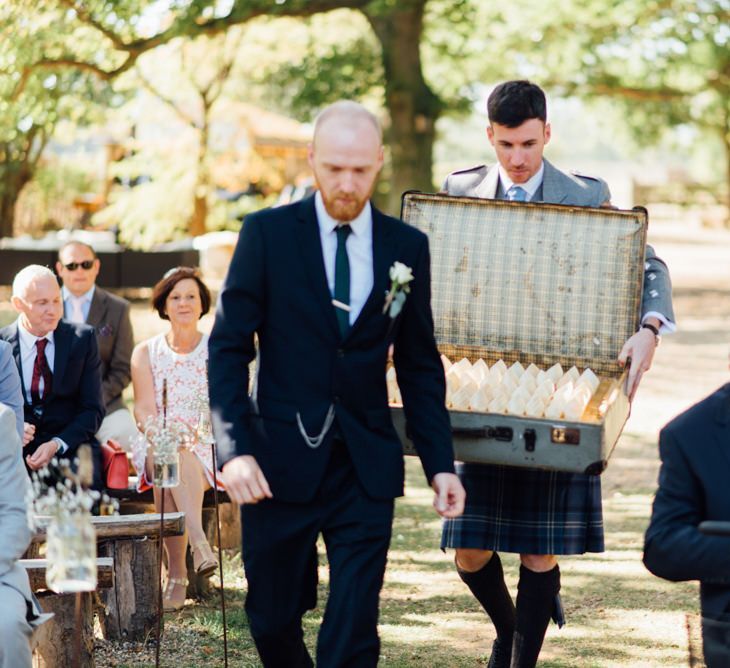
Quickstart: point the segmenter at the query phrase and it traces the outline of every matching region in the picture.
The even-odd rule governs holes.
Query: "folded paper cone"
[[[527,403],[525,406],[525,415],[532,417],[541,417],[544,413],[545,408],[545,404],[544,400],[539,397],[533,396]]]
[[[465,387],[461,387],[461,388],[452,394],[451,401],[451,407],[455,410],[468,410],[470,395],[468,391]]]
[[[563,375],[563,371],[562,366],[557,362],[556,364],[549,368],[546,373],[553,383],[557,383]]]
[[[500,359],[490,368],[490,372],[495,372],[499,373],[500,377],[504,375],[507,371],[507,367],[504,361]]]
[[[449,370],[451,368],[452,364],[450,360],[443,354],[441,354],[440,358],[445,372]]]
[[[580,377],[579,382],[584,382],[588,384],[591,389],[593,394],[597,390],[600,384],[599,378],[594,374],[590,368],[586,368],[583,372]]]
[[[526,389],[528,393],[532,393],[536,390],[537,386],[534,376],[527,371],[526,371],[520,379],[519,383],[519,387],[522,387]]]
[[[485,412],[489,404],[491,398],[486,387],[477,391],[470,400],[469,405],[471,410],[477,412]]]
[[[525,402],[519,397],[513,396],[507,406],[507,412],[517,416],[524,415],[525,407]]]
[[[508,402],[502,395],[494,397],[488,406],[488,411],[492,413],[504,413]]]
[[[526,370],[526,372],[530,374],[535,379],[540,372],[541,371],[539,367],[533,363],[530,363]]]

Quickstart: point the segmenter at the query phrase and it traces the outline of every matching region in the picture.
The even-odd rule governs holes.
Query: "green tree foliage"
[[[433,91],[423,74],[421,45],[426,18],[433,15],[438,23],[439,38],[433,41],[434,51],[455,53],[462,31],[459,26],[468,25],[469,0],[398,0],[253,0],[222,3],[217,0],[190,0],[162,5],[151,0],[119,0],[113,4],[103,0],[40,0],[35,7],[40,16],[61,15],[78,30],[94,32],[98,47],[90,52],[82,40],[69,41],[58,35],[50,50],[44,50],[21,67],[14,94],[19,95],[37,71],[71,67],[94,73],[102,80],[110,80],[133,67],[141,55],[176,38],[216,34],[261,16],[273,17],[292,16],[302,18],[337,9],[354,9],[363,12],[379,43],[384,83],[384,98],[389,118],[386,136],[391,147],[392,185],[388,209],[396,210],[400,191],[406,188],[432,189],[431,166],[436,121],[450,104]],[[346,53],[342,49],[323,67],[333,74],[346,57],[345,71],[332,79],[331,89],[341,96],[338,86],[348,81],[347,72],[357,63],[363,63],[363,51],[357,48]],[[344,86],[346,95],[363,90],[367,85]],[[368,76],[375,70],[359,68],[354,73]],[[457,67],[452,76],[443,82],[460,81]],[[364,37],[354,47],[365,47],[369,38]],[[454,92],[455,86],[448,82],[443,89]],[[22,4],[28,0],[6,0],[12,4]]]
[[[664,136],[666,130],[681,125],[688,125],[711,135],[724,146],[725,164],[717,171],[726,181],[725,189],[730,195],[730,0],[635,0],[582,2],[578,0],[551,3],[548,12],[544,6],[519,0],[510,6],[509,11],[522,13],[522,24],[528,29],[495,36],[517,70],[534,77],[563,92],[589,98],[609,98],[623,106],[626,122],[633,128],[635,137],[644,144],[655,143]],[[504,22],[514,27],[513,17],[503,13]]]
[[[80,126],[102,117],[99,102],[109,106],[113,102],[110,88],[83,70],[68,67],[49,70],[29,68],[31,63],[36,63],[51,54],[58,53],[59,34],[72,41],[83,41],[85,45],[81,50],[87,57],[92,55],[94,45],[99,42],[97,33],[79,26],[73,29],[65,12],[52,12],[37,20],[33,11],[34,3],[23,1],[0,4],[0,134],[0,236],[13,236],[15,203],[22,189],[32,178],[44,149],[52,136],[59,120],[66,119]]]

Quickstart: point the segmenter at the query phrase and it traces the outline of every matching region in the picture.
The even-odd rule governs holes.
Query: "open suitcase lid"
[[[635,332],[639,324],[648,218],[645,209],[625,210],[525,203],[412,192],[405,192],[402,201],[402,219],[428,234],[431,254],[432,300],[436,338],[440,350],[452,359],[482,357],[490,364],[496,360],[532,362],[545,369],[558,361],[563,367],[589,367],[599,374],[618,376],[621,370],[616,361],[624,342]]]

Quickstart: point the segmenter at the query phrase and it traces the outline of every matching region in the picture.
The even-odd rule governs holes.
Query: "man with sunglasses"
[[[64,310],[64,319],[75,324],[87,324],[95,328],[102,366],[102,389],[106,415],[95,437],[103,444],[110,438],[116,440],[125,450],[130,451],[132,439],[136,437],[137,431],[133,417],[125,406],[122,396],[123,391],[131,381],[130,359],[134,344],[129,302],[98,287],[96,281],[100,268],[100,261],[92,247],[80,241],[72,240],[63,245],[59,251],[56,270],[63,283],[62,293]]]

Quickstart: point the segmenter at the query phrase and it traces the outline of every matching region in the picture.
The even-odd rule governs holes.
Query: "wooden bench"
[[[47,613],[53,613],[54,617],[40,626],[33,634],[34,653],[33,666],[37,668],[66,668],[75,664],[77,644],[79,649],[79,667],[94,667],[94,592],[83,592],[80,597],[81,609],[81,627],[79,628],[75,614],[76,594],[58,594],[48,589],[46,579],[47,559],[22,559],[18,562],[24,567],[28,575],[32,591],[36,594],[42,609]],[[114,584],[114,566],[112,557],[97,558],[97,591],[110,589]]]
[[[221,549],[241,550],[241,535],[240,512],[239,506],[231,501],[226,492],[218,492],[219,511],[221,528]],[[136,489],[136,477],[130,476],[130,484],[127,489],[119,490],[107,490],[107,495],[118,500],[121,514],[154,512],[153,489],[140,493]],[[202,515],[202,525],[209,543],[213,547],[217,548],[218,542],[216,527],[214,493],[213,489],[208,489],[204,495]],[[204,598],[210,590],[209,577],[199,577],[194,570],[192,557],[188,549],[187,557],[188,583],[187,596],[198,600]]]
[[[99,593],[100,604],[99,617],[102,633],[106,639],[144,641],[151,634],[156,635],[159,588],[158,583],[158,538],[160,526],[160,515],[152,513],[126,515],[93,517],[99,555],[113,559],[114,578],[112,587]],[[165,513],[163,524],[163,536],[179,536],[185,532],[184,513],[180,512]],[[33,543],[40,544],[45,542],[45,529],[41,526],[33,537]]]

